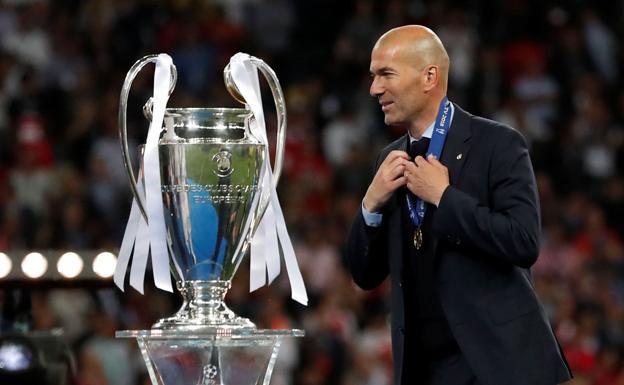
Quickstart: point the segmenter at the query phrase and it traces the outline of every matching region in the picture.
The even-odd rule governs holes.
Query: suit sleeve
[[[377,287],[389,275],[389,269],[385,241],[387,238],[387,227],[383,221],[381,227],[371,227],[365,224],[361,211],[356,216],[347,241],[346,254],[348,267],[356,284],[363,289],[368,290]]]
[[[366,290],[373,289],[383,282],[389,273],[389,268],[386,248],[387,232],[387,219],[388,215],[384,215],[380,226],[376,227],[368,226],[365,221],[360,207],[357,213],[352,225],[346,244],[346,259],[348,268],[356,284],[361,288]],[[376,172],[381,162],[381,156],[377,160],[375,170]]]
[[[536,183],[526,143],[521,135],[516,130],[504,130],[510,134],[498,141],[493,151],[488,174],[486,178],[490,197],[488,205],[480,204],[477,199],[451,185],[445,190],[433,219],[433,231],[441,240],[450,240],[459,245],[470,246],[486,254],[520,267],[528,268],[536,261],[539,251],[540,218]]]

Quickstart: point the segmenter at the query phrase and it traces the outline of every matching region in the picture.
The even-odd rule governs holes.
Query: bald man
[[[382,150],[377,161],[376,170],[353,224],[347,244],[348,265],[355,282],[363,289],[373,289],[391,276],[391,328],[393,347],[395,385],[507,385],[554,385],[570,379],[571,373],[534,290],[530,270],[538,255],[540,227],[539,206],[535,180],[526,143],[520,134],[508,126],[470,114],[446,99],[449,58],[439,38],[427,27],[412,25],[390,30],[379,39],[372,50],[370,69],[372,82],[369,93],[379,101],[386,124],[403,128],[406,134]]]

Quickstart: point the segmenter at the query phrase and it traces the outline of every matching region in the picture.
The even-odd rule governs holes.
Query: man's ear
[[[429,91],[436,87],[439,81],[439,67],[435,65],[428,65],[424,70],[424,81],[425,91]]]

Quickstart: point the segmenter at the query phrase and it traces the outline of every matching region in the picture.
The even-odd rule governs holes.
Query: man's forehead
[[[398,47],[386,47],[382,46],[378,47],[376,46],[373,50],[371,56],[370,71],[375,72],[385,68],[394,68],[400,65],[404,62],[404,55]]]

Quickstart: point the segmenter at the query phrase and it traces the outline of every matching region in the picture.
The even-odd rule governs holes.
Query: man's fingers
[[[401,176],[390,183],[390,186],[393,191],[395,190],[401,186],[405,185],[407,183],[407,179],[405,176]]]
[[[396,150],[392,150],[386,157],[382,163],[380,167],[384,167],[383,166],[391,163],[397,159],[402,159],[409,160],[409,158],[408,154],[404,151]]]
[[[415,173],[419,170],[417,170],[418,166],[413,162],[408,162],[405,166],[406,171],[413,173]]]
[[[409,162],[401,157],[396,157],[393,161],[388,163],[384,165],[380,168],[380,172],[381,172],[384,180],[391,180],[395,178],[399,174],[403,172],[402,171],[397,174],[395,171],[399,168],[404,167]]]
[[[391,182],[397,178],[397,177],[402,176],[405,170],[405,166],[402,164],[397,164],[393,169],[388,169],[384,174],[384,176],[383,180],[387,182]]]
[[[409,156],[407,153],[407,152],[400,150],[394,150],[390,152],[389,155],[391,154],[395,157],[401,157],[407,160],[409,160]]]
[[[432,155],[429,155],[429,157],[427,159],[428,162],[435,167],[440,168],[446,168],[437,158]]]
[[[392,169],[396,167],[398,165],[403,165],[410,161],[402,157],[398,157],[388,164],[388,168]]]
[[[414,163],[419,167],[427,163],[427,160],[421,156],[417,156],[414,160]]]
[[[394,179],[398,176],[403,174],[405,170],[405,165],[403,164],[397,164],[392,170],[390,174],[391,178]]]

